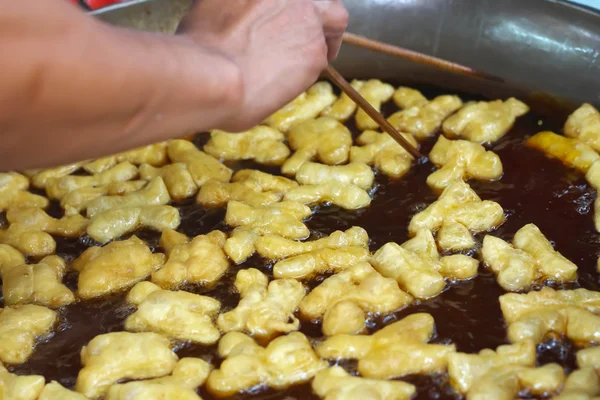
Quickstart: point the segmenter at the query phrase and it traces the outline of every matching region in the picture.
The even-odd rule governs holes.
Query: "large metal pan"
[[[584,102],[600,105],[600,13],[593,9],[557,0],[344,0],[351,14],[349,31],[369,37],[454,61],[505,78],[509,85],[477,81],[391,57],[345,45],[335,65],[346,77],[359,78],[375,77],[406,83],[427,83],[451,89],[502,97],[511,95],[552,94],[553,98],[576,104]],[[173,32],[192,0],[139,0],[98,11],[92,14],[110,23],[152,31]]]

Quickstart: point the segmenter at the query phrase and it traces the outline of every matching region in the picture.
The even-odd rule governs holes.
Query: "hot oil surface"
[[[557,161],[548,159],[538,151],[524,147],[524,139],[542,130],[561,131],[561,126],[532,112],[518,120],[511,132],[491,147],[502,159],[505,174],[500,181],[491,183],[469,182],[481,198],[496,201],[501,204],[508,216],[507,222],[492,234],[509,241],[517,230],[528,223],[535,223],[563,255],[579,266],[579,280],[577,286],[599,291],[600,285],[595,268],[600,251],[600,238],[593,226],[593,203],[596,195],[579,173],[569,170]],[[458,351],[473,352],[507,343],[505,326],[497,298],[505,292],[497,285],[492,273],[481,268],[479,275],[474,280],[447,285],[447,290],[439,296],[388,316],[376,318],[369,324],[372,332],[415,312],[428,312],[436,319],[436,342],[455,343]],[[373,202],[367,210],[346,211],[331,207],[320,207],[307,223],[315,237],[359,225],[368,231],[373,251],[390,241],[401,243],[408,239],[407,227],[411,217],[438,198],[424,182],[434,168],[428,163],[415,166],[404,178],[394,181],[379,175]],[[80,368],[79,352],[96,335],[123,329],[123,321],[133,310],[127,306],[122,295],[98,302],[88,302],[72,305],[61,312],[61,327],[50,340],[39,344],[32,358],[27,363],[12,369],[19,374],[38,374],[72,388]],[[214,229],[227,229],[223,223],[224,210],[203,210],[191,199],[178,205],[182,215],[181,231],[190,236],[206,233]],[[225,312],[236,306],[239,298],[232,285],[238,269],[253,267],[271,275],[271,267],[257,256],[240,266],[232,267],[221,281],[213,288],[189,287],[185,289],[222,300]],[[449,387],[445,376],[428,377],[414,377],[404,379],[418,386],[418,399],[457,399]],[[544,343],[538,347],[539,363],[560,362],[569,372],[573,367],[574,348],[568,343],[558,341]],[[317,399],[307,383],[283,391],[259,390],[235,396],[234,399]],[[221,363],[216,354],[216,346],[196,346],[187,344],[178,346],[178,355],[204,358],[217,366]],[[59,253],[71,260],[91,244],[84,239],[74,241],[57,238]],[[311,338],[318,339],[321,335],[319,325],[305,322],[301,331]],[[142,236],[153,246],[157,246],[159,234],[145,231]],[[272,173],[276,171],[245,162],[237,164],[235,168],[256,168]],[[440,92],[427,88],[421,88],[430,99]],[[393,105],[386,105],[383,112],[388,115],[397,110]],[[428,153],[435,140],[423,144],[422,151]],[[353,372],[356,363],[344,361],[343,366]],[[196,141],[197,146],[205,143],[206,135],[200,135]],[[200,393],[204,399],[213,399],[210,394],[201,388]],[[68,284],[74,288],[76,277],[70,277]],[[349,126],[356,135],[356,128]]]

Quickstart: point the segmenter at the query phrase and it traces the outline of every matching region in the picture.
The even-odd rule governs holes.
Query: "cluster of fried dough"
[[[400,145],[390,136],[385,133],[379,133],[375,131],[367,130],[357,138],[357,143],[361,146],[352,146],[350,153],[350,161],[354,163],[365,163],[369,165],[374,165],[379,171],[388,176],[395,178],[400,178],[408,172],[413,164],[414,158]],[[412,135],[406,134],[402,134],[407,141],[416,148],[418,147],[417,142]]]
[[[376,400],[408,400],[412,399],[417,390],[414,385],[399,381],[389,381],[385,380],[364,378],[352,376],[341,367],[337,366],[333,366],[325,370],[321,370],[316,374],[312,384],[313,391],[321,398],[325,400],[361,400],[365,399]]]
[[[459,109],[463,104],[461,99],[457,96],[445,95],[439,96],[428,102],[414,101],[414,94],[402,99],[400,95],[396,96],[395,100],[397,104],[408,106],[402,110],[395,113],[388,118],[389,123],[399,131],[412,134],[418,140],[423,140],[433,136],[440,128],[445,119]]]
[[[402,309],[413,301],[412,297],[400,289],[394,279],[382,277],[368,262],[361,262],[346,269],[328,278],[315,288],[300,302],[299,308],[301,316],[312,321],[322,320],[322,330],[325,335],[330,336],[338,334],[356,334],[363,333],[366,328],[366,313],[383,314]]]
[[[170,375],[162,377],[147,380],[114,385],[110,386],[104,400],[131,400],[135,399],[144,400],[161,400],[165,399],[198,400],[202,400],[196,393],[196,389],[204,383],[208,377],[212,369],[208,363],[200,359],[192,358],[182,358],[178,362]]]
[[[434,146],[429,155],[430,161],[439,168],[439,169],[428,176],[427,183],[432,189],[443,190],[454,182],[470,179],[486,181],[491,181],[499,179],[503,172],[502,164],[498,155],[491,151],[486,151],[484,147],[478,144],[463,140],[448,140],[442,134]]]
[[[394,88],[390,85],[376,79],[372,79],[367,81],[353,81],[352,85],[376,110],[380,111],[382,104],[390,100],[394,92]],[[346,94],[342,94],[338,100],[329,108],[325,110],[321,115],[329,116],[345,122],[353,113],[356,109],[356,105]],[[379,125],[367,115],[364,110],[360,109],[356,112],[355,119],[356,125],[360,130],[377,129]]]
[[[306,239],[310,233],[308,228],[302,221],[312,215],[311,208],[301,203],[293,201],[284,201],[261,207],[254,207],[238,201],[230,201],[227,206],[225,221],[228,225],[236,227],[224,245],[225,252],[234,262],[239,263],[243,262],[255,252],[255,243],[261,235],[276,235],[291,239]]]
[[[370,255],[368,248],[368,236],[365,230],[359,227],[353,227],[344,232],[336,231],[329,236],[317,240],[302,242],[293,241],[279,235],[266,235],[258,239],[255,245],[259,254],[265,258],[278,261],[273,268],[273,273],[276,278],[289,278],[302,279],[328,272],[338,272],[351,266],[361,261],[367,261]]]
[[[414,235],[424,228],[439,233],[437,238],[440,248],[448,250],[463,250],[472,248],[475,244],[471,234],[490,230],[501,225],[505,221],[504,211],[498,203],[486,200],[482,200],[468,184],[462,181],[455,181],[446,188],[437,200],[412,218],[409,225],[409,234]]]
[[[459,254],[441,257],[438,251],[435,240],[431,231],[427,229],[419,230],[415,237],[401,245],[391,242],[384,245],[371,257],[371,262],[375,269],[384,276],[395,279],[403,290],[418,299],[425,299],[439,295],[443,290],[446,284],[445,279],[455,280],[470,279],[476,275],[478,267],[478,261],[465,255]]]
[[[265,347],[261,347],[250,337],[238,332],[230,332],[224,336],[219,343],[218,350],[219,355],[224,359],[219,369],[213,371],[210,375],[207,382],[207,388],[214,396],[225,397],[231,396],[239,392],[248,390],[260,385],[275,389],[285,388],[291,385],[309,381],[319,371],[327,368],[329,364],[318,357],[308,340],[302,333],[296,332],[276,338]]]
[[[512,246],[502,239],[489,235],[484,236],[482,251],[483,260],[497,275],[498,283],[507,291],[519,291],[529,288],[533,283],[543,280],[549,280],[555,282],[564,282],[577,280],[577,266],[553,249],[552,245],[535,224],[528,224],[517,231],[514,237]]]
[[[57,320],[57,313],[54,311],[42,306],[28,304],[28,305],[0,308],[0,359],[3,363],[10,364],[21,364],[25,362],[33,352],[38,338],[51,332],[51,331]]]
[[[185,235],[177,234],[173,235],[172,231],[164,231],[161,242],[165,243],[169,241],[168,237],[174,238],[175,242],[171,241],[166,249],[168,257],[163,266],[157,271],[152,274],[151,281],[163,289],[173,289],[187,283],[199,283],[210,285],[218,281],[226,271],[230,264],[223,249],[226,237],[222,231],[213,231],[205,235],[200,235],[190,240]]]
[[[299,320],[294,316],[294,312],[305,295],[305,289],[301,283],[294,279],[279,279],[269,282],[268,277],[256,269],[252,268],[239,271],[235,280],[235,287],[240,294],[241,299],[237,307],[230,311],[219,315],[217,321],[218,327],[224,332],[238,331],[247,333],[260,340],[267,340],[279,334],[291,332],[299,329]]]
[[[83,367],[80,371],[75,386],[76,391],[93,400],[101,398],[106,394],[110,386],[124,379],[134,380],[163,377],[172,373],[178,362],[178,357],[172,350],[168,339],[156,333],[141,333],[115,332],[97,336],[81,349],[81,363]]]
[[[276,129],[265,126],[258,126],[245,132],[237,133],[230,133],[218,130],[212,131],[210,140],[204,147],[205,152],[219,159],[232,160],[254,160],[260,164],[269,165],[281,165],[290,156],[290,149],[284,144],[285,135]]]
[[[45,208],[49,205],[49,201],[47,198],[29,192],[28,190],[30,183],[29,179],[24,175],[14,172],[7,173],[0,173],[0,211],[4,211],[13,207],[34,207]]]
[[[331,166],[305,161],[296,173],[296,180],[303,186],[288,187],[283,197],[284,200],[313,205],[327,202],[342,208],[353,210],[365,207],[370,204],[371,199],[367,191],[374,183],[374,174],[370,167],[363,163],[354,163],[338,166]]]
[[[274,128],[282,132],[287,132],[292,126],[308,120],[316,118],[319,114],[336,101],[336,97],[330,84],[326,82],[317,82],[307,91],[301,94],[291,102],[276,112],[265,120],[265,124]]]
[[[344,359],[358,359],[358,372],[364,377],[378,379],[389,379],[414,374],[442,373],[446,371],[450,354],[455,352],[455,345],[429,344],[428,341],[434,336],[435,324],[430,314],[416,313],[389,325],[372,335],[359,335],[337,334],[326,339],[317,345],[316,351],[322,357],[335,360]]]
[[[150,282],[140,282],[127,294],[127,301],[137,306],[137,311],[130,315],[125,322],[125,329],[134,332],[156,332],[174,339],[209,345],[217,342],[221,335],[219,331],[214,325],[213,320],[219,312],[221,305],[219,301],[212,298],[183,291],[176,291],[164,290]]]
[[[350,131],[341,123],[333,118],[325,117],[321,117],[316,119],[310,119],[295,125],[291,128],[287,135],[290,147],[296,152],[282,165],[281,172],[286,175],[294,176],[300,168],[305,162],[317,159],[321,162],[328,165],[339,165],[347,162],[352,144],[352,137]]]
[[[35,304],[52,308],[59,308],[75,301],[74,294],[62,282],[67,267],[65,262],[60,256],[47,256],[37,264],[26,264],[24,259],[18,264],[0,263],[0,271],[2,279],[2,291],[4,304],[8,306],[23,304]],[[6,247],[0,249],[0,260],[7,245],[0,245]],[[11,250],[21,255],[15,248]]]
[[[491,143],[495,142],[504,136],[512,127],[515,122],[516,118],[525,114],[529,111],[529,107],[522,102],[514,98],[510,98],[504,101],[498,100],[487,102],[468,102],[457,112],[445,120],[443,124],[443,131],[445,135],[452,138],[456,138],[460,137],[476,143]]]
[[[97,187],[107,185],[116,182],[130,181],[139,177],[139,172],[137,167],[128,162],[123,162],[101,172],[92,175],[82,176],[67,175],[60,177],[54,177],[47,180],[45,187],[47,195],[52,199],[59,200],[63,198],[69,193],[76,190],[88,187]]]
[[[256,170],[240,170],[233,175],[232,181],[226,183],[216,180],[209,180],[202,186],[196,199],[198,204],[206,208],[221,207],[226,206],[229,201],[238,201],[254,207],[263,207],[281,201],[285,193],[297,187],[298,183],[294,181],[280,176],[276,176]]]
[[[129,288],[148,277],[165,263],[165,255],[160,253],[153,254],[149,247],[139,238],[133,236],[128,240],[112,242],[103,247],[90,247],[72,263],[72,268],[79,273],[77,295],[83,299],[88,299],[121,291]]]
[[[503,315],[508,325],[508,339],[513,342],[517,342],[530,340],[539,343],[552,334],[565,336],[576,343],[585,345],[600,342],[600,293],[584,289],[566,290],[556,290],[546,287],[539,291],[535,291],[524,294],[509,293],[501,296],[499,300]]]
[[[534,396],[545,396],[556,394],[562,389],[565,378],[563,368],[557,364],[548,364],[536,368],[536,345],[531,341],[525,341],[516,344],[499,346],[496,351],[485,349],[478,354],[455,353],[450,355],[448,369],[451,384],[469,400],[492,400],[513,399],[522,391],[526,391]]]

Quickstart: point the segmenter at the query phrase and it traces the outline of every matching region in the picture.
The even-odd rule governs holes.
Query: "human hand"
[[[242,131],[262,122],[265,118],[304,91],[316,81],[329,62],[337,56],[348,20],[348,14],[340,0],[228,0],[225,6],[223,0],[199,0],[179,26],[178,33],[189,38],[197,45],[219,54],[236,64],[241,78],[240,98],[234,118],[217,127],[229,131]]]

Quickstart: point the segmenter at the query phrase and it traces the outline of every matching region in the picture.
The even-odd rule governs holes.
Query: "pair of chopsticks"
[[[502,79],[482,72],[477,71],[465,66],[410,50],[387,44],[350,33],[345,33],[343,37],[343,42],[348,44],[378,52],[396,56],[416,62],[421,64],[433,66],[440,69],[473,77],[502,82]],[[420,159],[424,156],[404,138],[366,99],[347,82],[345,78],[333,67],[329,65],[326,70],[327,74],[334,83],[379,125],[381,129],[387,133],[395,140],[410,154],[416,159]]]

